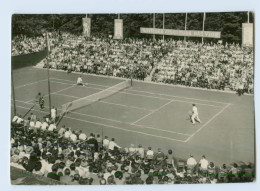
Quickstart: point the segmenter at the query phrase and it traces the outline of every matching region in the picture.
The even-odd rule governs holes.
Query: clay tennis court
[[[227,93],[223,92],[181,87],[170,85],[166,85],[133,81],[132,86],[122,90],[104,99],[73,111],[64,116],[58,126],[65,125],[76,130],[81,130],[89,135],[92,132],[103,136],[107,135],[110,138],[114,137],[117,143],[123,147],[129,147],[131,143],[136,145],[141,144],[145,148],[150,146],[155,150],[160,147],[165,151],[171,147],[177,157],[182,157],[186,158],[192,153],[198,160],[204,153],[209,161],[213,161],[218,164],[239,161],[254,162],[255,155],[254,100],[254,96],[246,95],[240,97],[233,93]],[[85,87],[75,86],[77,77],[82,74],[74,73],[68,74],[65,72],[50,70],[51,105],[57,107],[59,114],[61,105],[99,92],[120,83],[125,80],[108,77],[83,74],[82,75],[83,80],[89,84]],[[32,67],[13,70],[16,101],[17,113],[23,115],[34,105],[35,97],[39,91],[45,96],[45,110],[41,111],[38,106],[33,107],[32,111],[39,117],[46,115],[49,111],[47,75],[46,69],[40,69]],[[197,105],[202,123],[200,124],[192,125],[187,114],[191,109],[193,102]]]

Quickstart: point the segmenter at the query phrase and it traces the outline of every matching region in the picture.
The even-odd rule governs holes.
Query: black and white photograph
[[[10,180],[12,185],[120,185],[189,184],[251,183],[256,181],[256,141],[254,96],[255,42],[255,11],[245,9],[237,11],[215,12],[206,11],[196,12],[105,13],[59,14],[13,13],[11,20],[11,75],[10,94],[11,98],[10,135],[4,135],[10,137]]]

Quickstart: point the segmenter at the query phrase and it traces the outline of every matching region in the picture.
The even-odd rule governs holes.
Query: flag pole
[[[51,114],[51,99],[50,86],[49,71],[49,57],[48,59],[49,55],[50,48],[49,44],[48,33],[46,33],[46,38],[47,52],[47,72],[48,84],[48,88],[49,102],[49,114]]]
[[[248,24],[250,21],[250,16],[249,18],[250,14],[249,16],[250,12],[248,10],[247,16],[248,14]]]

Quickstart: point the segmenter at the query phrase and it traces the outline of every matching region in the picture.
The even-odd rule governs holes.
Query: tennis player
[[[41,96],[39,102],[40,108],[43,109],[44,109],[45,106],[44,105],[45,101],[43,96]]]
[[[77,80],[77,85],[84,86],[88,84],[86,83],[84,83],[81,76],[79,76]]]
[[[44,96],[42,96],[41,92],[39,92],[36,97],[35,102],[35,104],[40,105],[38,106],[42,109],[44,109],[44,105],[45,101],[44,100]]]
[[[199,118],[198,110],[195,104],[192,104],[193,108],[192,106],[192,113],[191,118],[192,124],[195,124],[195,121],[199,122],[200,124],[201,122]]]

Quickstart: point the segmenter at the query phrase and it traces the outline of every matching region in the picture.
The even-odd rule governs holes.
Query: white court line
[[[133,91],[140,92],[144,92],[146,91],[130,90],[123,90],[125,91],[118,92],[116,93],[123,94],[132,95],[144,97],[159,99],[164,100],[168,100],[168,101],[172,100],[172,99],[160,97],[151,96],[139,94],[131,93],[128,92]],[[211,105],[212,104],[198,103],[189,101],[179,100],[175,100],[176,102],[193,103],[197,104],[198,105],[204,105],[214,107],[220,108],[219,107],[223,108],[221,107],[223,106]],[[148,93],[156,95],[162,95],[174,98],[178,97],[179,98],[191,99],[191,100],[194,98],[188,98],[177,96],[173,96],[165,94],[159,94],[147,92],[145,93]],[[83,87],[86,88],[100,90],[105,90],[102,88],[98,88],[86,86]],[[214,102],[216,101],[212,101],[206,100],[194,99],[194,100],[201,101]],[[70,85],[72,84],[66,83],[58,82],[54,82],[57,83],[66,84]],[[227,104],[228,103],[220,102],[216,102],[217,103]],[[108,87],[110,86],[105,86]]]
[[[114,126],[110,125],[106,125],[101,123],[91,122],[92,121],[83,120],[79,119],[66,116],[64,117],[67,118],[76,120],[85,122],[94,124],[108,127],[118,129],[125,131],[131,132],[139,134],[141,134],[154,137],[166,139],[173,141],[175,141],[184,142],[184,141],[176,139],[166,137],[157,135],[150,134],[137,131],[133,130],[131,130],[127,129]]]
[[[74,82],[75,84],[75,81],[63,79],[55,78],[49,78],[51,79],[63,81]],[[92,85],[103,87],[107,87],[105,88],[110,87],[112,86],[110,86],[102,85],[85,82],[91,85]]]
[[[168,94],[154,93],[146,91],[136,90],[132,90],[132,89],[130,90],[125,90],[128,91],[141,92],[149,94],[159,95],[166,96],[174,98],[180,98],[194,100],[199,101],[210,102],[215,103],[226,104],[230,104],[226,102],[221,102],[209,100],[199,99],[187,97],[179,96],[170,95]]]
[[[178,132],[165,130],[151,127],[135,124],[131,124],[131,123],[124,122],[117,120],[106,118],[101,117],[93,115],[85,114],[77,112],[71,112],[69,113],[76,114],[86,116],[92,117],[95,118],[102,119],[115,122],[125,124],[137,126],[144,128],[151,129],[155,130],[160,131],[166,132],[174,134],[178,134],[186,136],[190,136],[190,134],[180,133]],[[23,101],[17,100],[16,101],[28,104],[34,104],[32,103],[27,103]],[[46,108],[49,108],[47,105]]]
[[[199,132],[207,125],[218,116],[228,107],[232,104],[228,104],[224,107],[211,118],[203,125],[193,133],[190,137],[185,140],[185,142],[187,142],[195,135]]]
[[[152,111],[154,110],[147,109],[140,107],[130,106],[116,103],[108,102],[100,100],[101,101],[96,101],[99,102],[107,104],[119,106],[124,107],[136,109],[148,111]],[[76,99],[84,98],[84,97],[70,96],[72,95],[60,94],[56,93],[56,95],[59,95],[67,97],[78,98]],[[90,100],[92,99],[87,99]]]
[[[199,103],[188,101],[178,100],[174,99],[175,102],[177,102],[190,103],[200,105],[211,106],[209,107],[223,108],[223,106],[210,105],[210,104]]]
[[[134,133],[141,134],[154,137],[170,140],[172,141],[185,142],[185,141],[180,140],[166,137],[162,136],[155,135],[141,132],[133,130],[131,130],[127,129],[114,126],[110,125],[108,125],[100,123],[93,122],[81,119],[74,118],[72,117],[64,116],[64,118],[66,118],[80,121],[88,123],[90,123],[103,126],[117,129]],[[17,107],[25,109],[30,109],[25,107],[20,106],[17,106]],[[31,110],[36,111],[37,111],[39,110],[33,109]],[[43,111],[41,112],[47,113],[49,112]]]
[[[155,110],[154,110],[146,115],[140,118],[134,122],[131,123],[134,124],[149,116],[154,113],[158,111],[167,105],[173,102],[174,101],[176,100],[172,100],[159,107]]]
[[[139,96],[153,98],[158,99],[167,100],[169,101],[173,99],[171,99],[158,97],[150,96],[140,94],[126,93],[128,92],[125,92],[129,90],[124,90],[126,91],[118,92],[116,93],[123,94],[134,95]],[[177,102],[192,103],[194,103],[198,105],[204,105],[213,107],[222,108],[222,106],[210,105],[212,104],[198,103],[189,101],[179,100],[174,100]],[[86,88],[100,90],[105,90],[101,88],[97,88],[85,86],[83,87]],[[55,83],[67,84],[69,83],[56,82]],[[74,97],[77,98],[82,98],[80,97]],[[107,103],[109,102],[105,102],[103,103]],[[73,97],[75,96],[70,96]],[[144,109],[147,110],[149,109]],[[64,96],[66,96],[65,94]],[[102,102],[101,100],[100,102]]]
[[[75,87],[75,85],[74,85],[67,87],[55,92],[50,93],[50,96],[51,95],[56,94],[65,90],[69,89],[73,87]],[[36,99],[32,99],[28,101],[25,102],[28,103],[29,103],[35,100]],[[49,96],[49,94],[47,94],[42,97],[45,97]]]
[[[71,83],[67,83],[55,81],[51,81],[51,83],[57,83],[67,85],[77,85],[74,83],[75,84]]]
[[[152,129],[156,130],[170,133],[183,135],[186,136],[192,136],[189,134],[181,133],[173,131],[170,131],[162,129],[155,128],[141,125],[137,124],[131,124],[137,126],[144,128]]]
[[[105,118],[93,115],[86,114],[75,112],[68,112],[71,113],[80,115],[87,116],[95,118],[102,119],[115,122],[119,123],[128,124],[121,121],[107,118]]]
[[[44,80],[41,80],[29,83],[15,87],[15,89],[21,88],[24,87],[31,85],[36,84],[40,82],[47,81],[47,79],[42,79]]]
[[[177,96],[167,94],[155,93],[150,92],[146,91],[139,90],[127,89],[129,90],[124,90],[127,91],[139,92],[146,93],[156,95],[169,96],[167,97],[177,98],[181,98],[193,100],[208,102],[216,103],[225,104],[230,104],[226,102],[213,101],[211,100],[198,99],[189,97]],[[104,87],[111,87],[109,86],[99,85],[97,84],[90,83],[88,84]],[[62,80],[64,79],[55,78],[52,78],[50,79]],[[74,81],[68,80],[63,80],[66,81],[72,82]]]

